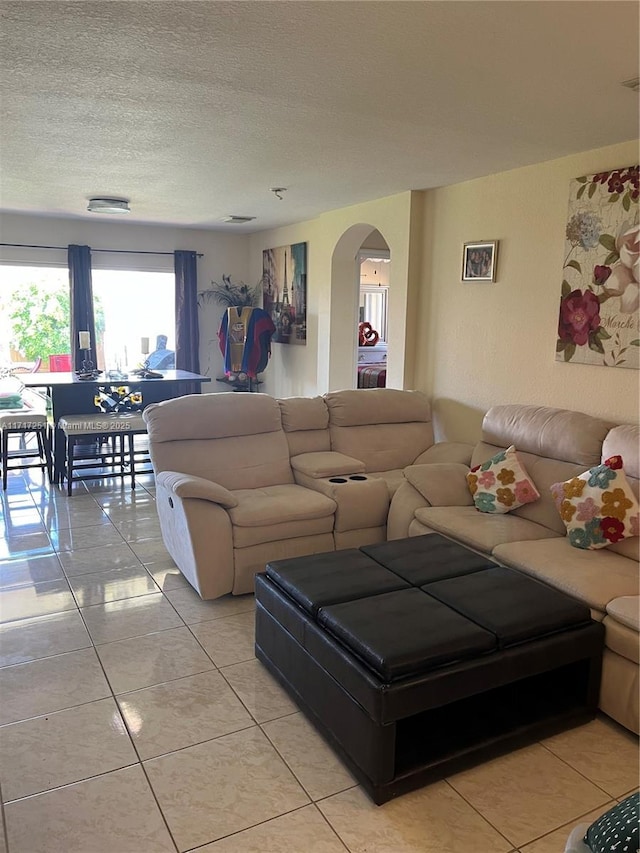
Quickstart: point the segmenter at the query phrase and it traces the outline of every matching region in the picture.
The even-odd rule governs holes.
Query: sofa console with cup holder
[[[443,461],[469,463],[471,446],[454,443],[434,444],[430,405],[423,393],[390,389],[334,391],[322,397],[277,399],[262,393],[242,395],[230,393],[185,396],[146,407],[143,416],[147,426],[151,457],[156,475],[157,507],[165,546],[185,577],[205,599],[254,591],[254,577],[268,561],[385,541],[388,509],[392,495],[404,480],[403,469],[415,463]]]

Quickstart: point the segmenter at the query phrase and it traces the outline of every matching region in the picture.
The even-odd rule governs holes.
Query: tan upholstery
[[[482,442],[503,448],[514,444],[517,450],[543,457],[575,463],[587,468],[600,462],[602,444],[613,423],[580,413],[567,410],[533,406],[505,405],[492,407],[485,416],[482,427]]]
[[[346,390],[327,393],[325,397],[329,412],[329,425],[332,449],[364,461],[366,472],[383,472],[406,467],[433,444],[433,435],[430,406],[426,397],[419,392],[410,392],[391,389],[368,389],[357,391]]]
[[[149,406],[144,413],[158,488],[158,509],[165,544],[181,570],[203,597],[214,597],[230,592],[247,592],[252,588],[253,574],[269,559],[384,541],[390,498],[405,482],[403,469],[423,453],[433,460],[469,461],[471,448],[457,443],[434,448],[429,401],[422,393],[391,389],[337,391],[322,397],[294,397],[277,400],[265,394],[238,394],[192,395]],[[332,478],[346,479],[346,483],[331,483]]]
[[[321,452],[310,452],[291,457],[291,465],[294,471],[315,479],[360,473],[364,471],[364,463],[357,459],[332,451],[325,451]]]
[[[282,426],[285,432],[290,452],[290,456],[294,457],[300,454],[330,450],[329,415],[325,400],[321,397],[308,398],[304,397],[294,397],[277,400],[281,410]]]
[[[591,551],[570,547],[565,536],[549,540],[533,542],[520,541],[500,545],[494,549],[493,556],[503,564],[517,568],[567,592],[595,609],[604,612],[610,601],[621,596],[638,594],[638,568],[629,560],[606,549]]]
[[[474,506],[454,507],[437,507],[422,507],[415,511],[415,518],[427,527],[448,537],[456,539],[468,546],[488,554],[501,543],[528,540],[546,539],[559,536],[555,532],[527,520],[511,517],[509,515],[480,513]]]
[[[609,616],[636,632],[640,632],[640,598],[637,594],[613,599],[607,605],[606,609]]]
[[[600,708],[631,730],[638,732],[638,650],[639,537],[634,537],[593,552],[570,547],[563,524],[550,493],[550,486],[580,474],[611,456],[621,454],[630,486],[638,496],[640,484],[640,426],[618,425],[578,412],[534,406],[509,405],[492,407],[484,417],[481,439],[472,450],[471,466],[481,464],[512,443],[541,496],[539,500],[501,516],[475,510],[466,482],[466,465],[423,464],[430,451],[405,470],[406,481],[394,495],[388,517],[388,538],[421,535],[435,530],[492,556],[498,561],[533,576],[572,595],[589,605],[594,619],[603,620],[607,631]],[[452,447],[448,451],[449,462],[455,458]]]
[[[289,460],[289,447],[281,422],[281,411],[277,400],[267,395],[225,393],[212,395],[192,395],[149,406],[143,414],[148,427],[151,455],[157,478],[157,506],[164,543],[181,571],[203,598],[214,598],[227,593],[245,593],[253,589],[253,576],[269,560],[333,547],[334,502],[331,498],[295,484]]]

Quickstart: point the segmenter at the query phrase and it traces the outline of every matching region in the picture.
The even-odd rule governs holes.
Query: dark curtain
[[[176,324],[176,368],[193,372],[199,374],[199,337],[197,303],[197,254],[193,251],[174,251]],[[185,393],[197,393],[200,389],[199,384],[193,382]]]
[[[78,370],[85,355],[79,348],[79,331],[89,331],[91,347],[89,354],[90,359],[97,367],[95,323],[94,318],[91,266],[91,251],[89,246],[68,245],[68,263],[70,283],[71,325],[71,339],[72,369]]]

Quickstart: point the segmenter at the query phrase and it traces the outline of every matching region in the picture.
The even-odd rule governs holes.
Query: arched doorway
[[[331,266],[331,295],[328,357],[328,390],[357,387],[357,331],[359,319],[360,287],[360,269],[359,258],[361,250],[384,251],[392,257],[392,247],[374,224],[359,223],[347,229],[338,240],[333,252]],[[391,341],[388,350],[388,357],[391,363],[395,349]],[[395,296],[390,296],[389,311],[393,310],[390,305]]]

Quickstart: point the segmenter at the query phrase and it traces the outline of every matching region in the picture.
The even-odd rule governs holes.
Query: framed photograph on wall
[[[496,281],[498,241],[485,241],[481,242],[469,242],[464,244],[463,249],[462,272],[462,281],[479,281],[492,282]]]

